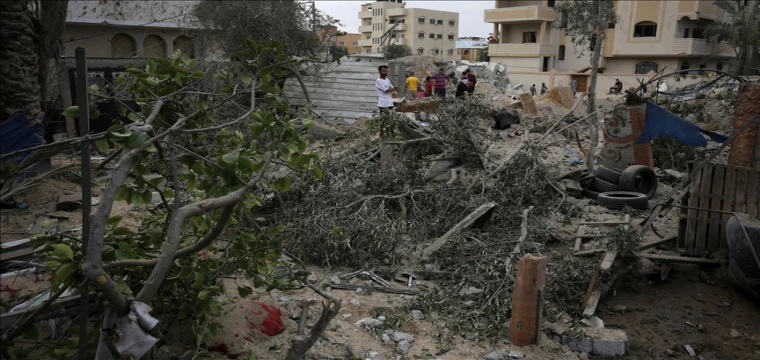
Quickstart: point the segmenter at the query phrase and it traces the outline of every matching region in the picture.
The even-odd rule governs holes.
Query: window
[[[657,72],[658,70],[658,64],[654,62],[648,61],[643,61],[645,62],[640,62],[636,64],[635,70],[635,74],[646,74],[650,72]]]
[[[464,51],[464,55],[470,55],[470,50],[466,49]]]
[[[343,41],[338,41],[338,45],[341,46],[345,45],[345,42]]]
[[[367,21],[366,24],[367,26],[372,25],[372,22],[371,21]]]
[[[615,29],[615,24],[614,22],[610,22],[607,24],[607,28],[610,29]]]
[[[455,26],[455,20],[451,19],[453,20],[449,20],[448,24],[450,25],[448,26]]]
[[[418,23],[421,24],[425,24],[425,18],[423,17],[419,17],[418,19]]]
[[[594,33],[590,39],[589,47],[589,51],[593,52],[596,45],[597,37]]]
[[[448,36],[448,40],[454,40],[454,34],[449,34]]]
[[[634,27],[634,38],[643,37],[656,37],[657,23],[645,21],[647,22],[643,22],[637,23]]]
[[[164,40],[160,36],[154,35],[149,35],[144,39],[143,44],[143,52],[144,57],[149,58],[157,58],[166,57],[166,44]]]
[[[690,66],[688,62],[683,62],[680,67],[681,70],[687,70],[691,67]]]
[[[424,48],[418,48],[417,50],[417,54],[424,54]]]
[[[396,34],[395,33],[391,35],[391,38],[394,39],[396,38]]]
[[[719,70],[721,70],[722,72],[723,68],[723,64],[722,62],[718,62],[716,65],[716,69]]]
[[[431,39],[435,39],[435,34],[431,33],[429,35],[430,40]]]
[[[352,46],[358,46],[358,41],[354,41],[353,43],[352,41]]]
[[[437,20],[437,24],[439,25],[443,25],[443,20],[439,20],[441,19]]]
[[[418,38],[423,38],[425,37],[425,33],[423,32],[419,32],[418,34]]]
[[[537,43],[536,32],[523,32],[523,43]]]
[[[117,34],[110,40],[111,50],[111,57],[118,58],[131,58],[136,56],[136,43],[134,39],[129,35],[125,34]]]
[[[371,35],[366,35],[366,39],[370,39],[371,37]]]
[[[568,18],[569,18],[566,12],[566,11],[563,10],[560,15],[560,29],[567,29],[568,27]]]
[[[453,55],[454,51],[453,49],[448,49],[447,52],[448,55]]]
[[[436,23],[435,19],[431,18],[429,21],[430,24],[434,24]]]
[[[548,4],[547,5],[548,7],[552,7],[552,9],[555,5],[555,2],[557,1],[553,0],[548,0]]]
[[[402,38],[402,40],[405,36],[405,34],[401,34],[400,33],[399,38]]]
[[[186,58],[194,58],[194,50],[192,41],[189,37],[185,36],[179,36],[173,40],[173,47],[174,51],[179,50],[181,55]]]
[[[437,34],[437,39],[442,39],[442,34]]]
[[[389,23],[392,24],[396,23],[396,20],[394,19],[390,19]]]
[[[434,55],[438,55],[440,53],[439,49],[435,48],[431,50],[431,53]]]
[[[565,54],[566,48],[564,45],[560,45],[559,48],[557,58],[557,60],[565,60]]]
[[[690,30],[692,29],[688,28],[686,28],[684,29],[683,38],[689,38],[690,36]]]
[[[702,39],[704,39],[704,33],[705,29],[695,28],[692,30],[691,38]]]
[[[368,48],[366,51],[367,54],[370,54],[371,52],[370,48],[369,50]]]

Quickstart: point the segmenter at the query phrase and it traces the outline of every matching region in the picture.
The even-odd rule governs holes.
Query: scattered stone
[[[284,296],[280,296],[279,299],[282,302],[288,303],[290,300],[289,298],[283,295]]]
[[[359,306],[360,304],[359,300],[353,299],[351,301],[350,299],[350,304],[355,306]]]
[[[360,288],[357,288],[355,291],[357,295],[364,295],[364,289]]]
[[[350,313],[344,313],[341,315],[345,318],[348,318],[352,316],[352,314]]]
[[[628,310],[626,306],[622,305],[616,305],[612,307],[611,311],[617,313],[624,313]]]
[[[341,284],[341,281],[339,277],[337,276],[332,276],[334,277],[331,277],[330,281],[332,282],[330,283],[337,284]]]
[[[384,333],[381,337],[382,341],[387,344],[388,343],[392,340],[391,339],[389,335]]]
[[[428,121],[429,117],[427,113],[425,112],[419,112],[419,120],[423,122]]]
[[[393,340],[396,342],[406,341],[409,343],[414,343],[414,336],[408,333],[398,332],[394,332],[393,335]]]
[[[730,329],[730,334],[731,338],[736,339],[736,338],[740,338],[742,336],[740,332],[735,329]]]
[[[494,351],[484,356],[484,359],[489,360],[504,360],[504,358],[501,352],[497,351]]]
[[[401,341],[397,344],[396,351],[397,353],[402,355],[406,355],[409,351],[411,347],[411,343],[407,341]]]
[[[509,354],[507,355],[511,358],[516,359],[524,358],[525,357],[524,353],[516,350],[510,350]]]
[[[687,344],[683,346],[689,354],[691,357],[696,356],[696,352],[694,351],[693,347]]]
[[[425,317],[421,310],[412,310],[411,313],[412,318],[416,320],[421,320],[425,319]]]
[[[590,317],[592,318],[586,319],[582,319],[580,322],[584,324],[589,327],[596,328],[604,328],[604,321],[599,318],[595,316]]]
[[[566,346],[572,350],[600,356],[619,356],[623,355],[627,352],[628,342],[626,333],[622,330],[618,329],[596,328],[584,328],[585,337],[581,338],[577,338],[566,335],[554,335],[554,341]]]
[[[312,127],[308,129],[307,134],[311,135],[314,139],[333,139],[341,136],[341,133],[337,130],[325,124],[315,123]]]
[[[702,271],[699,271],[698,274],[699,280],[704,283],[709,285],[713,286],[716,284],[715,283],[706,272]]]
[[[467,295],[475,295],[483,293],[483,290],[475,287],[466,287],[460,291],[460,295],[464,296]]]
[[[359,327],[364,327],[367,329],[373,329],[383,324],[384,320],[371,318],[364,318],[354,323],[354,326]]]
[[[665,169],[664,172],[666,175],[672,178],[679,180],[683,179],[687,177],[687,175],[681,172],[671,169]]]

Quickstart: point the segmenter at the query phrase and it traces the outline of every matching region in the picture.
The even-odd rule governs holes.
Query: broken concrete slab
[[[628,341],[626,333],[622,330],[618,329],[596,328],[586,328],[584,331],[584,337],[578,338],[566,335],[559,335],[555,334],[553,337],[555,341],[572,349],[570,350],[584,352],[592,355],[609,357],[616,356],[621,356],[626,354],[628,347]]]
[[[321,140],[329,139],[333,139],[338,137],[342,135],[341,132],[328,125],[317,123],[312,126],[312,127],[308,129],[307,134],[311,136],[315,139],[323,139]]]
[[[522,104],[523,109],[527,112],[533,115],[538,115],[538,110],[535,102],[532,95],[528,92],[523,92],[525,93],[520,94],[520,100]]]
[[[571,90],[565,86],[558,86],[551,89],[549,93],[551,99],[558,104],[559,104],[566,108],[571,108],[574,104],[575,100]]]

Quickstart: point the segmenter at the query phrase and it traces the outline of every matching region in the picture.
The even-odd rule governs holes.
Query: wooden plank
[[[594,290],[588,300],[582,314],[583,318],[587,319],[591,318],[594,314],[599,301],[601,297],[601,290]]]
[[[14,248],[22,246],[26,247],[27,246],[31,246],[31,244],[29,244],[31,240],[28,238],[12,241],[0,244],[0,249],[6,250],[10,250]]]
[[[736,191],[735,195],[736,203],[734,208],[734,212],[742,213],[746,213],[747,199],[747,183],[749,179],[749,169],[745,168],[738,167],[737,170]]]
[[[760,218],[760,205],[757,203],[760,199],[760,171],[750,169],[749,174],[747,202],[747,208],[746,213],[755,218]]]
[[[601,270],[601,264],[604,260],[607,254],[602,254],[600,258],[600,262],[596,267],[595,271],[590,281],[580,309],[581,311],[585,311],[589,303],[591,298],[594,291],[595,286],[599,278]],[[601,296],[601,291],[600,294]]]
[[[600,263],[600,268],[602,272],[606,272],[610,270],[612,266],[617,255],[617,251],[606,251],[604,260]]]
[[[718,265],[722,263],[722,261],[718,259],[712,259],[692,257],[676,256],[667,255],[651,254],[636,254],[639,256],[650,260],[664,262],[670,262],[691,264],[712,265]]]
[[[596,254],[605,252],[607,250],[601,249],[594,249],[590,250],[575,252],[574,255],[576,256],[583,256]]]
[[[734,204],[736,189],[736,184],[737,168],[732,166],[727,166],[725,169],[725,183],[723,192],[724,196],[722,210],[727,211],[734,211],[735,204]],[[719,242],[720,248],[727,248],[726,230],[726,224],[732,215],[728,214],[721,214],[721,227],[720,240]]]
[[[707,247],[707,242],[708,218],[710,213],[705,211],[699,211],[697,215],[697,220],[695,253],[692,255],[700,256],[704,255]],[[712,188],[712,179],[714,171],[712,164],[707,164],[703,169],[702,176],[702,180],[699,192],[699,207],[704,208],[709,208],[710,192]]]
[[[0,252],[0,261],[4,261],[13,259],[25,256],[34,253],[34,249],[30,247],[11,251],[6,251]]]
[[[579,225],[576,235],[576,238],[574,248],[574,252],[579,252],[582,244],[582,239],[581,235],[583,235],[583,230],[585,227],[585,225]]]
[[[709,209],[718,210],[722,209],[723,188],[725,179],[725,166],[721,165],[713,165],[714,171],[712,182]],[[712,252],[717,251],[720,247],[721,229],[721,222],[722,214],[717,212],[709,212],[708,222],[707,251]]]
[[[610,222],[582,222],[579,224],[586,225],[591,225],[600,226],[607,225],[611,226],[620,225],[625,225],[629,224],[629,222],[623,221],[612,221]]]
[[[326,286],[334,289],[351,290],[355,290],[360,288],[364,290],[371,291],[379,292],[396,294],[413,295],[418,295],[422,293],[421,291],[407,288],[393,288],[383,287],[369,286],[349,284],[330,284]]]
[[[684,244],[689,254],[694,254],[696,251],[696,233],[697,211],[689,209],[687,213],[687,223]],[[693,207],[698,207],[699,203],[699,190],[701,187],[702,171],[698,171],[693,174],[692,182],[689,193],[689,201],[688,206]]]
[[[671,237],[667,238],[661,239],[651,241],[640,245],[639,250],[643,250],[656,247],[660,245],[669,243],[674,241],[677,240],[677,237]]]
[[[423,259],[427,259],[432,253],[436,251],[444,245],[452,235],[472,225],[476,221],[490,212],[496,205],[494,202],[489,202],[479,207],[447,232],[447,233],[437,239],[429,246],[423,250]]]

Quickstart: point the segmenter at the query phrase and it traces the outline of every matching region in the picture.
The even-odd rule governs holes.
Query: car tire
[[[601,193],[615,191],[621,190],[618,185],[607,181],[597,177],[595,177],[591,183],[591,189]]]
[[[602,166],[598,166],[595,171],[595,176],[601,179],[614,184],[619,184],[619,180],[622,172]]]
[[[618,183],[620,191],[628,191],[641,193],[646,195],[648,199],[652,199],[656,195],[658,181],[655,172],[649,167],[641,165],[633,165],[625,169],[621,175]]]
[[[596,200],[598,197],[600,193],[589,189],[583,189],[582,192],[583,196],[590,199]]]
[[[611,192],[600,193],[597,198],[597,201],[600,206],[615,210],[621,210],[626,206],[640,210],[646,210],[648,207],[648,199],[646,195],[637,192],[621,191],[615,191]]]

